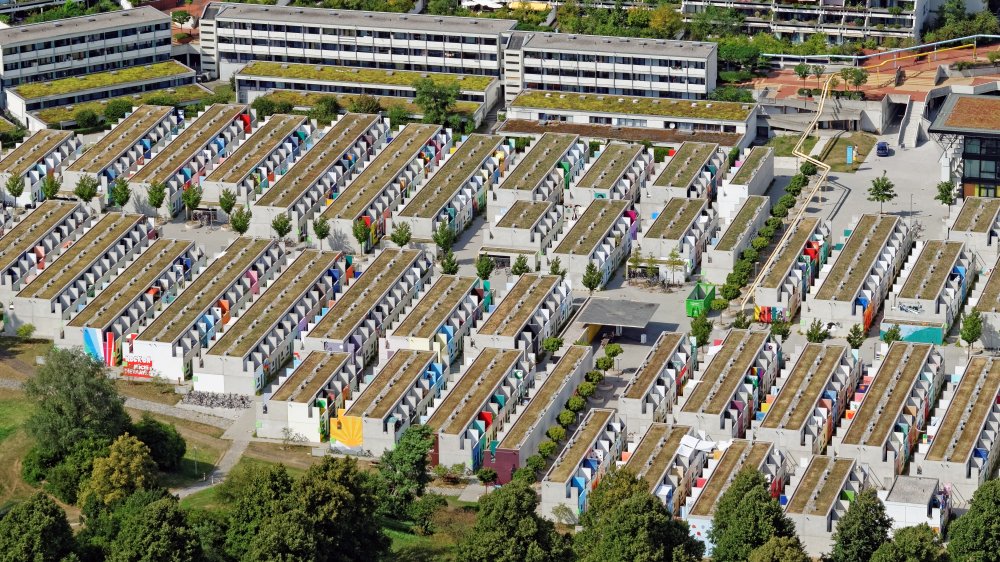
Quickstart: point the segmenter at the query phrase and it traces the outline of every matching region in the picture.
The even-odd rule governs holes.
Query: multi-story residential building
[[[44,178],[50,174],[54,175],[61,171],[66,162],[78,154],[82,142],[70,131],[44,129],[34,133],[7,153],[0,160],[0,180],[5,184],[12,177],[22,177],[24,182],[24,191],[15,199],[4,188],[2,196],[5,202],[9,196],[14,206],[25,207],[45,199],[41,189]]]
[[[644,204],[658,211],[666,202],[675,197],[684,198],[713,198],[728,162],[725,155],[720,149],[720,145],[716,143],[685,142],[677,149],[672,151],[667,162],[661,169],[655,180],[643,193],[642,200]],[[653,219],[652,213],[657,211],[651,211],[643,215],[643,219]]]
[[[803,217],[791,226],[792,232],[781,246],[775,249],[770,267],[763,274],[754,291],[754,317],[756,321],[767,323],[792,320],[806,297],[811,291],[812,283],[827,260],[831,250],[830,241],[830,226],[828,222],[816,217]]]
[[[40,271],[44,269],[46,261],[50,256],[54,257],[64,248],[63,244],[74,241],[95,219],[90,217],[79,203],[51,200],[44,202],[32,212],[22,215],[19,221],[4,225],[3,235],[0,239],[0,300],[6,302]]]
[[[496,446],[490,449],[484,457],[483,466],[496,469],[499,485],[510,481],[515,470],[524,466],[528,458],[536,454],[540,443],[547,438],[545,432],[555,423],[565,403],[584,379],[585,373],[594,366],[591,347],[574,345],[568,347],[554,366],[550,368],[514,421],[500,437]]]
[[[889,303],[880,326],[882,333],[898,325],[903,341],[942,344],[957,318],[966,298],[968,288],[977,271],[972,267],[972,258],[966,250],[963,242],[932,240],[916,242],[914,251],[903,267],[899,280],[893,287],[888,299]]]
[[[763,195],[769,188],[774,178],[774,152],[772,148],[766,147],[754,147],[745,151],[726,175],[717,194],[717,203],[720,216],[727,220],[731,219],[738,211],[747,198],[754,195]]]
[[[497,208],[497,216],[502,215],[518,201],[552,201],[558,203],[563,202],[563,192],[569,188],[572,177],[582,168],[585,161],[586,148],[576,135],[552,134],[547,133],[539,137],[500,183],[494,187],[490,206]]]
[[[942,485],[938,478],[901,475],[896,478],[888,491],[883,490],[878,493],[886,509],[886,514],[893,522],[893,530],[926,524],[936,533],[943,534],[951,517],[952,497],[952,490]]]
[[[712,235],[713,239],[701,261],[702,279],[720,285],[724,284],[745,250],[750,247],[751,242],[758,232],[765,224],[769,216],[770,198],[763,196],[749,196],[743,203],[734,217],[719,231]]]
[[[980,266],[993,262],[998,253],[996,245],[1000,239],[1000,198],[965,197],[960,212],[956,214],[947,231],[949,240],[965,243],[966,249],[974,255]]]
[[[832,445],[834,455],[856,458],[880,483],[882,488],[888,487],[894,479],[904,471],[918,439],[925,430],[944,379],[943,357],[932,345],[893,342],[873,379],[866,375],[859,391],[861,399],[852,400],[847,418],[851,420],[848,427],[833,438]]]
[[[644,360],[625,387],[619,400],[618,410],[632,430],[642,432],[654,422],[664,422],[673,411],[678,398],[678,393],[692,375],[697,366],[697,350],[685,333],[664,331],[660,334]]]
[[[794,522],[796,533],[810,556],[820,557],[830,551],[833,543],[832,536],[838,522],[845,514],[851,501],[862,491],[870,485],[867,475],[854,459],[816,455],[812,457],[804,471],[790,482],[794,485],[793,493],[785,504],[785,514]]]
[[[949,94],[928,131],[940,136],[940,143],[945,149],[942,158],[942,179],[953,176],[964,196],[997,197],[1000,183],[998,163],[1000,159],[1000,119],[1000,99],[991,95]]]
[[[612,199],[625,200],[635,203],[641,190],[645,185],[653,166],[652,150],[645,150],[642,145],[613,142],[599,148],[596,155],[591,158],[578,179],[573,182],[565,200],[566,205],[588,205],[593,199]]]
[[[479,252],[493,259],[498,267],[508,267],[521,255],[525,256],[536,271],[542,266],[542,257],[553,244],[564,228],[564,218],[563,207],[548,201],[521,201],[516,202],[502,215],[498,215],[486,225],[485,242]]]
[[[277,6],[213,3],[206,5],[200,23],[203,71],[225,80],[250,61],[335,65],[419,72],[439,72],[500,77],[502,73],[501,61],[503,34],[514,30],[517,20],[455,17]]]
[[[559,242],[549,254],[549,262],[558,258],[567,276],[577,287],[583,287],[583,279],[589,265],[594,264],[600,274],[600,286],[604,286],[630,253],[633,239],[638,227],[637,212],[629,209],[633,204],[628,200],[593,199],[583,213],[570,226]]]
[[[681,516],[681,510],[692,487],[701,475],[707,460],[705,451],[691,446],[686,440],[697,442],[696,438],[691,435],[691,428],[684,426],[672,426],[662,423],[654,423],[647,428],[634,448],[621,455],[628,460],[623,468],[632,472],[648,485],[651,493],[663,502],[669,512],[676,517]]]
[[[662,209],[653,219],[651,223],[647,223],[636,244],[640,247],[643,255],[651,254],[657,262],[657,279],[682,284],[697,268],[705,251],[711,235],[717,228],[717,215],[707,199],[678,198],[671,198]],[[671,262],[675,259],[683,260],[683,264]]]
[[[1000,257],[993,264],[992,270],[981,290],[977,290],[978,294],[970,298],[970,304],[974,304],[982,316],[983,324],[982,336],[981,340],[984,347],[991,350],[1000,348]]]

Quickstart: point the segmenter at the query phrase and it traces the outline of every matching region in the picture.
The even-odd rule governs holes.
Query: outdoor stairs
[[[900,144],[901,147],[912,148],[918,145],[920,137],[920,130],[925,109],[925,102],[921,101],[911,101],[908,113],[908,118],[904,124],[905,127]]]

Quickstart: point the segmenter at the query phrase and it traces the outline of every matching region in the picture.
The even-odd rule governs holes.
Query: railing
[[[975,53],[979,40],[986,40],[990,42],[1000,41],[1000,35],[978,34],[958,38],[945,40],[865,55],[801,55],[764,53],[760,56],[783,62],[795,61],[808,62],[822,62],[837,63],[852,66],[861,66],[867,61],[888,56],[894,57],[877,65],[876,70],[887,63],[933,54],[972,47]],[[893,56],[929,48],[933,48],[930,52],[923,51],[900,57]],[[936,47],[958,43],[958,45],[941,49]],[[864,68],[872,68],[871,65]]]

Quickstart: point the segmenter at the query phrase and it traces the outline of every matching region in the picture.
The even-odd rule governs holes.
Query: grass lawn
[[[178,472],[164,475],[163,485],[168,488],[175,488],[185,486],[202,480],[204,474],[211,473],[214,468],[230,445],[229,441],[221,439],[222,429],[189,420],[153,413],[152,417],[164,423],[173,424],[188,444]],[[126,408],[133,420],[141,419],[142,412],[138,410]]]
[[[399,561],[423,562],[421,561],[454,560],[458,543],[470,534],[475,523],[477,507],[474,503],[469,506],[454,505],[451,496],[446,496],[449,506],[437,513],[433,519],[434,527],[432,534],[427,536],[419,535],[412,532],[406,523],[383,519],[383,529],[392,541],[392,559]]]
[[[833,172],[855,172],[860,166],[873,149],[877,139],[872,135],[860,132],[844,133],[827,143],[819,159],[831,166]],[[854,155],[852,165],[847,165],[846,160],[846,147],[852,144],[858,146],[858,151]]]
[[[17,338],[6,338],[0,338],[0,374],[5,378],[24,382],[33,375],[36,367],[36,357],[46,355],[53,342],[44,340],[21,340]]]
[[[249,444],[241,463],[248,458],[260,462],[276,464],[283,463],[289,470],[294,469],[303,472],[313,465],[322,461],[322,457],[316,457],[311,454],[311,447],[301,446],[288,446],[283,449],[281,444],[277,443],[259,442],[254,441]],[[369,468],[371,464],[359,460],[359,466],[364,469]]]
[[[139,381],[131,379],[115,379],[115,385],[117,389],[122,395],[126,396],[169,405],[176,405],[180,400],[182,395],[175,393],[173,385],[168,384],[161,381]]]
[[[34,488],[22,480],[20,473],[21,469],[21,460],[33,444],[23,425],[31,413],[33,406],[20,391],[0,389],[0,509],[12,502],[26,499],[34,492]]]
[[[188,496],[180,500],[180,504],[183,509],[194,510],[192,509],[215,511],[220,510],[224,511],[229,509],[227,504],[218,499],[219,486],[214,486]]]
[[[772,138],[764,145],[773,148],[777,157],[792,157],[795,155],[792,152],[801,135],[780,135]],[[807,155],[818,142],[818,137],[814,136],[809,136],[805,141],[802,148]]]

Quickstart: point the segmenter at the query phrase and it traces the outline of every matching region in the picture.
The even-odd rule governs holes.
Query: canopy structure
[[[613,299],[590,298],[576,318],[576,322],[593,325],[614,326],[624,328],[631,328],[644,329],[652,318],[659,306],[655,303],[641,302]]]

